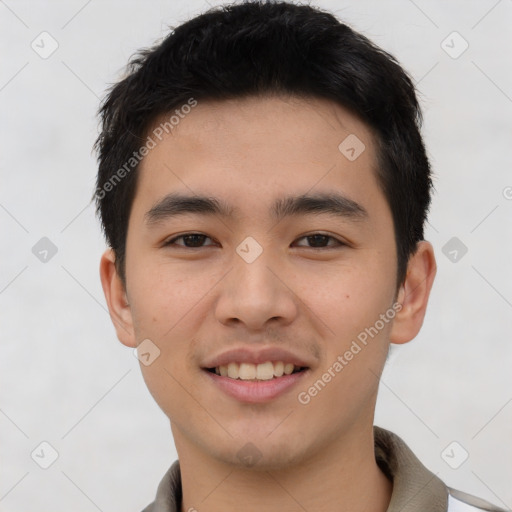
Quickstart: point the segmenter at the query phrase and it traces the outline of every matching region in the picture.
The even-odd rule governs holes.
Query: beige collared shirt
[[[502,512],[506,511],[493,505],[486,501],[448,487],[435,475],[425,468],[401,438],[391,432],[375,426],[374,430],[376,459],[381,469],[393,483],[393,491],[387,512],[472,512],[479,511]],[[179,462],[175,461],[160,482],[154,502],[146,507],[142,512],[180,512],[182,494]]]

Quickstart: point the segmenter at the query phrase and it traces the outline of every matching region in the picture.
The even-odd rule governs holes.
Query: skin
[[[406,343],[415,337],[422,324],[435,274],[435,260],[432,245],[422,240],[409,261],[406,281],[396,289],[396,251],[391,211],[377,182],[375,144],[371,130],[350,112],[328,100],[278,97],[200,103],[142,160],[137,190],[129,219],[126,256],[126,288],[115,269],[115,254],[107,249],[100,263],[102,285],[119,341],[132,348],[148,338],[160,349],[160,355],[150,366],[140,365],[147,387],[169,419],[181,467],[183,492],[182,510],[233,510],[243,503],[245,510],[386,511],[393,487],[375,463],[372,425],[379,380],[390,343]],[[200,367],[206,359],[237,346],[257,348],[278,345],[306,358],[310,367],[299,386],[264,404],[242,403],[220,391]],[[369,215],[363,219],[340,218],[322,214],[284,218],[278,223],[269,216],[270,205],[280,196],[335,191],[362,205]],[[237,218],[189,214],[148,225],[144,215],[171,191],[219,197],[239,210]],[[396,303],[403,305],[394,318],[305,406],[297,401],[297,394],[313,385],[361,333]],[[355,161],[349,161],[337,147],[350,134],[355,134],[367,147]],[[264,250],[254,262],[248,264],[235,250],[248,235],[254,238]],[[190,231],[208,236],[193,247],[163,246],[165,241]],[[246,467],[236,454],[250,441],[261,457],[255,466]],[[319,232],[333,237],[317,250],[306,236]]]

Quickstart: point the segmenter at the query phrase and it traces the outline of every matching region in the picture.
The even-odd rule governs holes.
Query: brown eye
[[[320,248],[320,249],[325,248],[335,247],[345,245],[340,241],[331,236],[324,234],[318,233],[308,235],[300,238],[299,240],[306,239],[310,245],[308,246],[301,245],[301,247]],[[330,240],[334,241],[334,245],[329,243]]]
[[[203,234],[197,233],[188,233],[174,238],[164,243],[164,246],[178,246],[188,248],[198,248],[202,247],[205,240],[211,238]],[[183,240],[183,243],[176,243],[177,240]]]

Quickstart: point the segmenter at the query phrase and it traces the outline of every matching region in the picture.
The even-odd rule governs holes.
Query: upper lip
[[[261,364],[269,361],[274,362],[281,361],[285,363],[292,363],[296,366],[301,367],[309,367],[310,365],[307,360],[287,350],[276,347],[271,347],[259,349],[250,349],[245,347],[241,347],[228,350],[217,355],[206,361],[203,368],[216,368],[220,366],[226,366],[230,363],[234,362],[239,363],[244,363]]]

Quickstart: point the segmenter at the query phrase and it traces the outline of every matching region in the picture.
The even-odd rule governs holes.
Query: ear
[[[416,251],[410,258],[408,263],[406,277],[398,292],[397,301],[402,307],[395,317],[393,323],[390,335],[390,343],[403,344],[413,339],[418,333],[423,323],[429,297],[436,273],[436,263],[432,245],[426,241],[420,241],[417,245]]]
[[[113,322],[119,341],[129,347],[135,347],[137,346],[133,328],[133,320],[124,285],[117,271],[115,263],[115,255],[113,249],[109,249],[101,256],[100,267],[100,276],[103,289],[112,322]]]

